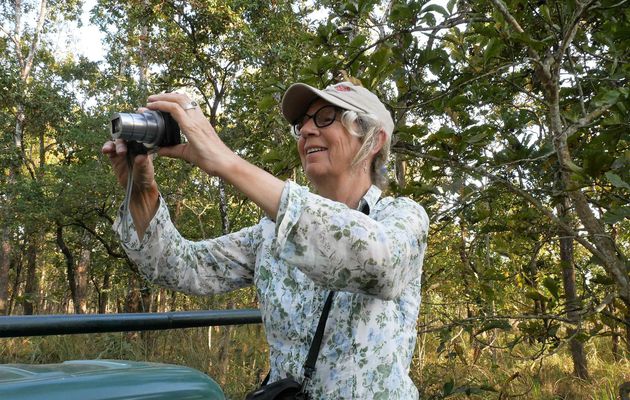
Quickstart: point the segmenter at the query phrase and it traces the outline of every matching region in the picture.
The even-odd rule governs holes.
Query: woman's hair
[[[344,110],[341,116],[341,122],[350,134],[360,139],[362,144],[351,165],[355,166],[366,160],[369,156],[371,151],[377,146],[379,133],[383,128],[382,124],[375,116],[368,114],[360,114],[354,111]],[[375,155],[370,166],[370,175],[373,183],[383,190],[387,185],[387,180],[385,164],[388,160],[391,142],[391,136],[386,134],[387,138],[381,149]]]

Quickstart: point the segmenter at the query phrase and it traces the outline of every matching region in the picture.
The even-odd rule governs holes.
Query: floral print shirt
[[[381,198],[381,190],[372,185],[359,205],[369,208],[369,215],[309,192],[307,188],[287,180],[283,191],[276,221],[264,218],[256,225],[218,238],[195,242],[184,239],[175,228],[163,199],[141,242],[137,237],[130,214],[119,215],[113,227],[122,238],[122,219],[126,217],[132,232],[122,246],[144,276],[159,285],[196,295],[207,295],[252,285],[256,286],[265,330],[270,350],[271,382],[291,375],[298,378],[303,376],[303,367],[329,289],[336,291],[316,365],[316,370],[308,389],[313,399],[417,399],[418,392],[408,374],[416,340],[416,325],[421,296],[421,271],[426,246],[429,221],[423,208],[409,198]]]

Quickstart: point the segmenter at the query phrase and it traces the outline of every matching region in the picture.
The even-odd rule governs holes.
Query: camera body
[[[111,118],[111,135],[112,139],[122,139],[127,143],[128,151],[134,154],[145,154],[151,150],[161,147],[167,147],[176,145],[182,142],[179,126],[169,113],[158,111],[148,110],[141,114],[129,113],[114,113]]]

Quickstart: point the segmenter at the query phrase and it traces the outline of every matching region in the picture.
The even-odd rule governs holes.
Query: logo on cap
[[[347,92],[351,91],[351,88],[347,86],[342,84],[337,84],[339,85],[334,86],[334,88],[336,91],[343,92]]]

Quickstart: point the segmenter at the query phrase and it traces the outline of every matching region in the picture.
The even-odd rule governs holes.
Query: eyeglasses
[[[313,119],[315,126],[319,128],[323,128],[328,126],[332,124],[336,119],[337,114],[341,109],[333,105],[325,105],[317,110],[314,114],[310,115],[306,113],[300,118],[296,120],[293,124],[293,133],[296,139],[299,139],[301,135],[300,131],[309,119]]]

